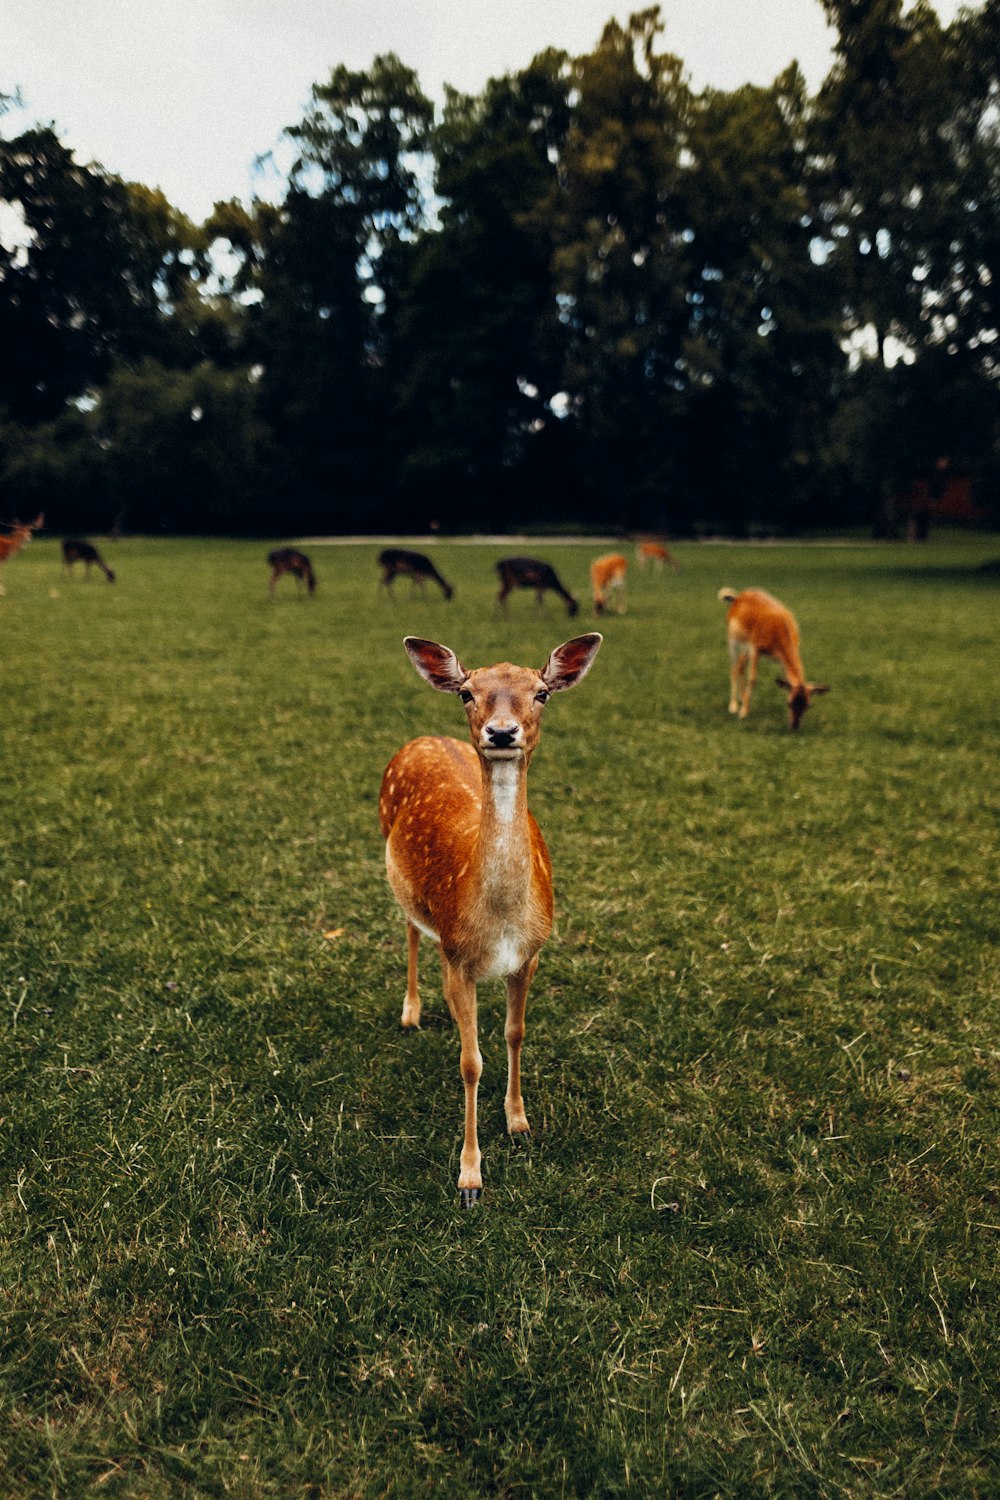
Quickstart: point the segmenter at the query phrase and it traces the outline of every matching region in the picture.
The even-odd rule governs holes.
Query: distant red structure
[[[975,503],[970,475],[955,465],[945,456],[935,461],[932,472],[926,477],[914,479],[908,492],[899,497],[899,508],[906,525],[908,539],[918,541],[927,539],[931,521],[982,521],[987,518],[985,509]]]

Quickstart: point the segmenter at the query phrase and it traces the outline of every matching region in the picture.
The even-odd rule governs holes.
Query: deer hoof
[[[471,1209],[479,1201],[482,1192],[482,1188],[462,1188],[460,1191],[460,1203],[463,1210]]]

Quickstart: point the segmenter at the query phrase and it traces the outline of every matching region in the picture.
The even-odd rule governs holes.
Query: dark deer
[[[27,543],[35,531],[41,528],[44,523],[44,515],[40,513],[32,523],[25,524],[15,522],[10,535],[5,537],[0,537],[0,564],[4,563]],[[0,596],[6,593],[5,587],[0,582]]]
[[[278,580],[286,573],[293,575],[299,587],[304,582],[310,596],[314,593],[316,585],[315,577],[310,560],[305,554],[294,548],[286,547],[273,550],[268,555],[267,561],[272,570],[269,588],[269,597],[273,600]]]
[[[553,591],[565,600],[569,617],[575,616],[580,608],[578,602],[561,583],[553,568],[547,563],[530,558],[512,557],[497,562],[496,569],[501,579],[501,586],[497,596],[497,601],[505,616],[507,612],[506,599],[515,587],[535,589],[537,604],[544,605],[544,594],[547,589]]]
[[[92,565],[96,565],[104,574],[109,584],[115,583],[115,572],[106,564],[95,546],[83,539],[65,539],[62,544],[62,549],[65,565],[68,572],[72,570],[72,564],[79,561],[85,564],[85,576],[89,580]]]
[[[430,578],[440,586],[446,600],[451,600],[455,589],[444,580],[428,557],[417,552],[396,548],[387,548],[380,552],[378,560],[384,572],[379,584],[392,594],[391,584],[400,575],[410,577],[413,584],[423,593],[425,580]]]

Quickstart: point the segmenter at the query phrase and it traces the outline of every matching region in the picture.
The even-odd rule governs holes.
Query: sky
[[[53,125],[81,161],[96,161],[120,176],[161,189],[175,206],[200,222],[219,199],[272,196],[275,185],[253,163],[278,145],[282,130],[300,119],[312,86],[339,64],[364,69],[378,53],[395,52],[417,74],[425,92],[440,102],[445,84],[477,94],[489,78],[520,69],[549,45],[578,55],[594,47],[606,22],[643,8],[642,0],[617,5],[615,0],[167,0],[0,0],[0,93],[21,92],[25,107],[6,116],[1,127],[10,134],[36,121]],[[795,58],[812,90],[818,87],[831,64],[830,39],[820,0],[662,0],[663,33],[659,49],[679,55],[694,89],[769,83]],[[939,0],[935,7],[943,22],[954,18],[959,0]]]

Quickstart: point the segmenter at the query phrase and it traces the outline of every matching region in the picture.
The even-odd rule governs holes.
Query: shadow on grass
[[[895,578],[935,584],[943,583],[986,587],[1000,585],[1000,557],[981,562],[949,565],[936,564],[924,567],[916,566],[897,566],[887,563],[874,567],[869,571],[891,575]]]

